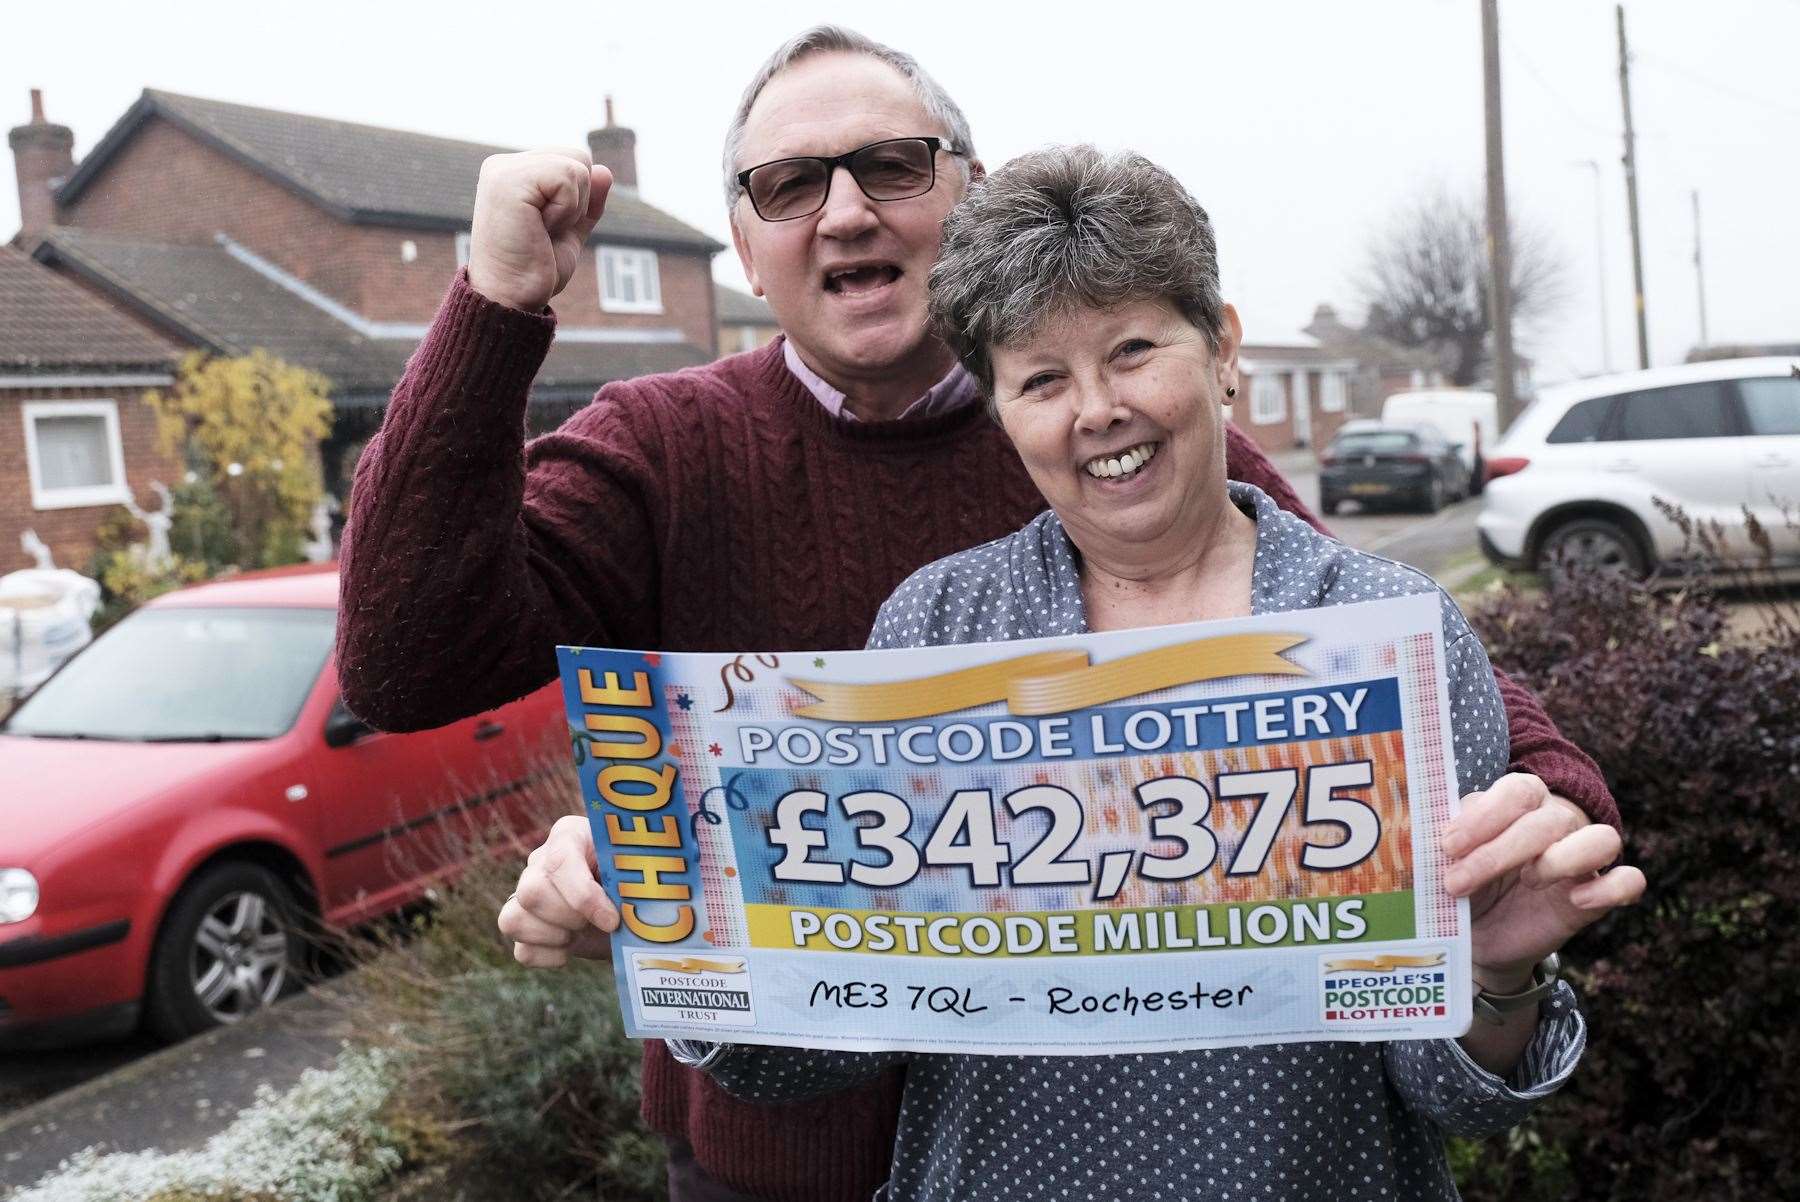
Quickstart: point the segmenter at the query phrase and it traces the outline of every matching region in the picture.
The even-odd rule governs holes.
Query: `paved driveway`
[[[235,1025],[147,1054],[145,1044],[114,1045],[117,1056],[136,1058],[121,1068],[0,1117],[0,1196],[10,1187],[31,1184],[65,1159],[92,1145],[107,1153],[154,1148],[167,1152],[200,1146],[254,1099],[258,1085],[266,1083],[283,1093],[308,1068],[330,1065],[341,1047],[342,1012],[309,995],[299,995]]]
[[[1364,511],[1357,502],[1348,503],[1336,516],[1327,516],[1317,509],[1319,498],[1317,469],[1310,452],[1297,452],[1277,457],[1277,463],[1307,504],[1312,505],[1335,534],[1349,545],[1402,562],[1438,577],[1460,560],[1466,561],[1472,553],[1478,553],[1475,524],[1480,511],[1480,498],[1462,500],[1432,515],[1408,511]]]

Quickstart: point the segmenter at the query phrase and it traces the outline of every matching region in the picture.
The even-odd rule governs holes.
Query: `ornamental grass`
[[[435,1133],[447,1177],[468,1197],[493,1202],[542,1202],[573,1197],[642,1202],[667,1196],[663,1142],[641,1126],[638,1112],[641,1045],[624,1037],[610,961],[576,961],[559,970],[527,969],[517,964],[495,921],[522,868],[521,847],[536,845],[541,831],[580,802],[571,764],[561,759],[541,765],[524,807],[530,815],[518,831],[494,823],[447,825],[440,831],[444,854],[469,866],[434,889],[431,902],[393,923],[344,939],[360,968],[323,988],[344,1010],[353,1040],[392,1054],[399,1078],[395,1108],[419,1128]]]

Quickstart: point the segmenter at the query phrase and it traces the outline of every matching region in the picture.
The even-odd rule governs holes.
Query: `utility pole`
[[[1628,210],[1633,266],[1634,296],[1639,362],[1641,370],[1649,367],[1646,311],[1637,187],[1635,143],[1629,87],[1629,62],[1623,5],[1617,4],[1616,11],[1619,51],[1619,64],[1624,126],[1624,149],[1623,164],[1627,188]]]
[[[1509,427],[1521,408],[1514,389],[1516,376],[1512,338],[1511,268],[1504,175],[1497,0],[1482,0],[1482,20],[1487,173],[1487,236],[1489,256],[1489,304],[1493,330],[1494,378],[1498,420],[1502,431]]]
[[[1698,190],[1691,190],[1694,231],[1694,261],[1698,299],[1700,338],[1700,343],[1703,347],[1709,344],[1701,242],[1701,226]]]
[[[1600,164],[1594,158],[1579,161],[1592,170],[1594,183],[1596,222],[1596,247],[1598,270],[1598,298],[1601,333],[1603,370],[1607,373],[1614,371],[1610,348],[1610,325],[1606,295],[1607,283],[1602,173]]]

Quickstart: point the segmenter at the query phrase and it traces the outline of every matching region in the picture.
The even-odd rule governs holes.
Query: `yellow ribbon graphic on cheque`
[[[1431,967],[1441,965],[1446,961],[1443,953],[1428,955],[1410,955],[1389,953],[1370,958],[1330,960],[1326,962],[1326,971],[1367,971],[1384,972],[1403,967]]]
[[[1282,657],[1283,653],[1308,640],[1303,635],[1274,633],[1230,635],[1190,641],[1092,665],[1083,649],[1042,652],[911,680],[860,684],[791,679],[791,683],[819,700],[794,710],[795,716],[846,722],[886,721],[935,716],[1004,700],[1015,715],[1058,714],[1194,682],[1244,675],[1308,675],[1307,670]]]
[[[650,968],[692,975],[713,974],[740,974],[746,971],[743,960],[726,961],[714,960],[697,957],[684,957],[679,959],[661,958],[645,958],[637,961],[638,968]]]

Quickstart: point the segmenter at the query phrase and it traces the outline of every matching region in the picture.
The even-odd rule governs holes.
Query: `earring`
[[[1226,397],[1229,399],[1234,399],[1237,393],[1237,388],[1234,386],[1229,386],[1225,391]]]

